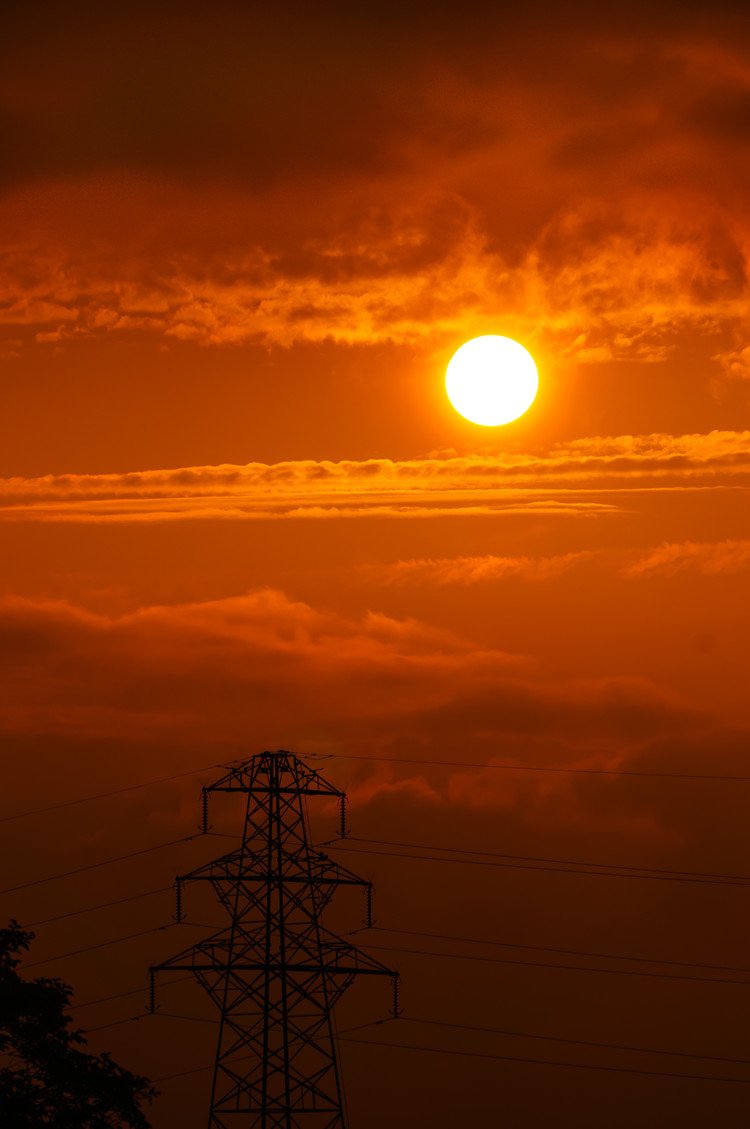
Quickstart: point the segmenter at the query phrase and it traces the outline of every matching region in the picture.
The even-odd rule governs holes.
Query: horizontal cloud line
[[[574,494],[593,493],[601,491],[627,492],[645,489],[750,487],[750,431],[715,431],[707,434],[592,437],[530,452],[477,452],[463,455],[450,451],[407,460],[376,458],[364,460],[292,460],[276,463],[223,464],[120,473],[50,475],[32,478],[11,477],[0,480],[0,514],[16,520],[44,520],[61,513],[85,512],[92,518],[99,512],[175,513],[184,509],[273,513],[283,509],[288,515],[307,514],[311,509],[355,513],[358,509],[421,510],[443,506],[449,511],[469,505],[495,508],[566,505],[556,495]]]
[[[164,505],[154,507],[153,502],[124,501],[116,508],[96,503],[0,507],[0,522],[11,523],[31,522],[94,523],[144,523],[217,520],[236,521],[320,520],[370,518],[421,519],[439,517],[466,517],[532,514],[590,517],[618,513],[618,507],[609,504],[583,501],[532,500],[502,501],[477,504],[463,498],[450,505],[438,503],[430,505],[395,499],[391,504],[343,502],[337,505],[307,504],[288,507],[269,501],[250,502],[240,507],[231,499],[218,506],[215,498],[205,503],[192,498],[179,508],[172,499]]]

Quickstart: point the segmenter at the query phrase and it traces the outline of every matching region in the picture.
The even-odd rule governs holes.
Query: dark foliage
[[[141,1107],[157,1094],[149,1082],[118,1065],[107,1052],[96,1056],[85,1051],[86,1040],[81,1031],[71,1028],[71,1017],[67,1014],[73,989],[56,979],[23,980],[17,969],[34,936],[12,920],[7,928],[0,930],[0,1125],[20,1129],[133,1129],[150,1129]]]

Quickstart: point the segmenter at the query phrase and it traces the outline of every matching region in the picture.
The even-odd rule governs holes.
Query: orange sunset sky
[[[229,4],[10,4],[0,47],[0,721],[4,817],[281,747],[332,758],[311,762],[350,794],[353,835],[436,848],[610,865],[606,873],[557,873],[369,854],[335,856],[377,882],[379,929],[357,941],[402,970],[405,1020],[359,1033],[387,1047],[341,1042],[352,1129],[456,1129],[462,1125],[581,1128],[747,1126],[750,1103],[749,819],[750,444],[750,16],[737,4]],[[2,896],[2,914],[32,924],[127,894],[130,904],[39,925],[32,955],[89,1001],[142,986],[146,968],[191,943],[200,926],[173,926],[171,895],[135,898],[225,849],[215,838]],[[4,890],[195,832],[199,787],[220,773],[212,769],[166,784],[1,824]],[[215,1028],[161,1016],[130,1022],[145,1002],[134,995],[75,1014],[92,1044],[153,1078],[197,1068],[179,1082],[163,1081],[153,1129],[203,1127]],[[487,332],[518,338],[537,359],[541,385],[533,407],[515,423],[488,429],[463,420],[444,397],[444,367],[461,342]],[[353,987],[342,1010],[342,1027],[386,1016],[388,993]],[[175,987],[169,1012],[210,1017],[197,986]],[[69,957],[70,952],[164,925],[167,930]],[[358,927],[361,907],[343,905],[339,926]],[[325,806],[313,829],[323,839],[336,832]],[[616,867],[651,868],[651,876],[618,881]]]

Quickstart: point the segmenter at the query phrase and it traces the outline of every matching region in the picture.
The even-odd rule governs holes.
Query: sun
[[[496,335],[484,335],[468,341],[455,352],[448,365],[446,373],[446,392],[451,403],[458,413],[471,422],[486,426],[497,426],[515,420],[527,410],[535,398],[538,387],[538,372],[533,358],[523,345],[508,337]]]

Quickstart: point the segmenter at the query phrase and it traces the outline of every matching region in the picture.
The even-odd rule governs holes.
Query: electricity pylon
[[[340,834],[345,835],[345,796],[289,751],[262,752],[235,767],[203,791],[203,830],[208,831],[208,794],[214,792],[246,793],[244,832],[241,847],[177,879],[177,920],[182,919],[182,885],[189,881],[208,882],[231,919],[228,927],[151,969],[151,1004],[154,1008],[154,973],[180,970],[192,972],[221,1010],[208,1125],[210,1129],[347,1129],[331,1009],[357,976],[363,974],[394,978],[394,1015],[398,1013],[398,975],[323,927],[320,916],[339,885],[366,887],[368,921],[371,925],[371,885],[311,846],[303,797],[314,796],[338,797],[340,804]]]

